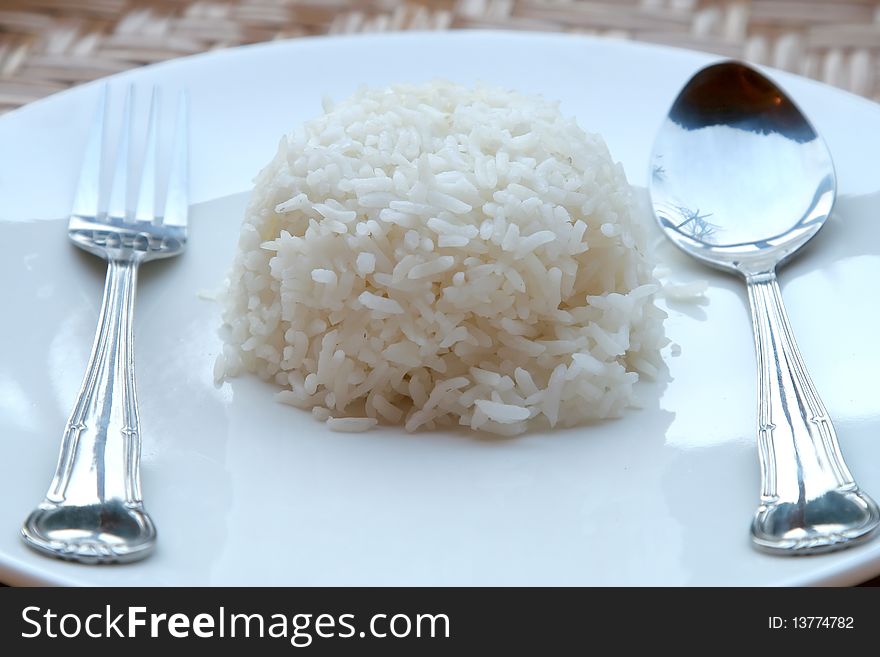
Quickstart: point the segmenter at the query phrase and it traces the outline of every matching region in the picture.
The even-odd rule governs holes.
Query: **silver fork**
[[[141,444],[135,382],[132,320],[138,267],[142,262],[179,255],[186,246],[188,198],[187,98],[181,93],[164,213],[155,212],[158,107],[157,94],[154,90],[150,107],[144,160],[137,203],[132,215],[127,199],[133,88],[126,95],[122,129],[107,212],[99,211],[101,164],[108,96],[105,86],[91,132],[67,233],[76,246],[107,260],[108,266],[99,321],[86,374],[63,435],[57,468],[45,499],[23,522],[22,536],[27,545],[51,556],[87,563],[129,562],[148,556],[156,543],[156,529],[142,502],[139,467]]]

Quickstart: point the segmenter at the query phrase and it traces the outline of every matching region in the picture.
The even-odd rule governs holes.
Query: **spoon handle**
[[[802,554],[835,550],[867,537],[880,525],[880,510],[872,499],[859,490],[843,458],[831,420],[809,375],[794,338],[774,270],[746,277],[751,310],[758,367],[758,449],[762,480],[761,501],[752,525],[752,538],[757,547],[781,553]]]

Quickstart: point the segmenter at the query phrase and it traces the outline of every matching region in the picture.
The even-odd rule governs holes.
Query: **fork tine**
[[[127,218],[128,214],[127,209],[128,173],[129,165],[129,147],[131,127],[131,119],[133,92],[133,85],[130,85],[126,93],[122,124],[117,157],[115,163],[108,210],[108,216],[118,218]]]
[[[186,227],[187,223],[188,205],[188,100],[186,91],[182,91],[180,96],[170,172],[163,221],[166,225]]]
[[[105,83],[100,93],[98,107],[92,123],[72,208],[73,216],[93,217],[98,214],[99,196],[99,188],[101,173],[101,162],[103,143],[104,124],[108,95],[108,89]]]
[[[157,126],[159,108],[158,103],[159,88],[154,87],[151,98],[145,152],[142,165],[141,177],[138,194],[138,199],[135,211],[135,221],[141,221],[152,222],[156,220],[155,205],[156,183],[156,166],[158,137]]]

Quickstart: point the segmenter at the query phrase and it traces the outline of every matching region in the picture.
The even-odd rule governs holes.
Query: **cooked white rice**
[[[453,424],[504,435],[520,434],[530,426],[570,426],[586,420],[618,416],[630,403],[639,373],[653,375],[660,365],[664,314],[652,304],[657,287],[644,251],[646,243],[630,187],[599,136],[588,134],[543,99],[492,88],[433,83],[360,92],[281,140],[276,156],[257,177],[224,300],[224,348],[214,372],[218,379],[247,369],[283,387],[278,400],[308,410],[334,430],[361,431],[381,423],[404,423],[407,431]]]

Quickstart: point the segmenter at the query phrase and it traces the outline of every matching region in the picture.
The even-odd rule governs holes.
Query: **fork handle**
[[[139,463],[141,448],[135,378],[132,321],[139,259],[129,261],[109,259],[97,332],[81,388],[66,426],[56,471],[47,496],[47,502],[80,506],[119,502],[130,508],[141,506]]]
[[[878,525],[880,514],[874,501],[859,490],[843,458],[830,417],[809,375],[796,343],[783,303],[775,272],[771,271],[747,277],[758,367],[758,444],[762,483],[761,502],[752,526],[752,537],[757,546],[769,550],[796,553],[818,552],[844,547],[854,541],[868,536]]]

